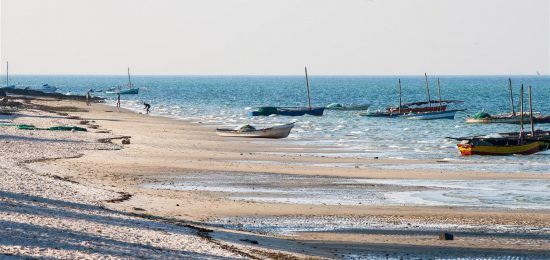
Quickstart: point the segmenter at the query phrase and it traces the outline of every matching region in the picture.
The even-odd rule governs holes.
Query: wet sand
[[[249,246],[281,250],[286,253],[325,257],[345,257],[362,256],[383,257],[423,256],[427,257],[446,256],[464,257],[485,256],[518,256],[538,258],[550,256],[550,212],[544,209],[521,209],[478,207],[368,204],[338,205],[334,203],[302,203],[298,201],[287,203],[233,198],[235,190],[222,190],[218,191],[194,189],[178,190],[153,189],[147,184],[177,181],[179,176],[229,172],[238,172],[242,182],[271,174],[401,180],[502,180],[549,181],[550,174],[515,173],[465,172],[436,169],[383,169],[375,165],[437,164],[446,162],[345,157],[338,157],[339,151],[324,146],[320,154],[318,147],[289,145],[284,140],[260,141],[216,137],[213,127],[174,119],[144,115],[127,111],[117,112],[115,108],[98,104],[87,108],[83,102],[67,101],[33,100],[33,103],[55,106],[71,106],[81,108],[68,113],[79,118],[66,122],[73,125],[86,119],[108,133],[106,137],[91,137],[90,144],[95,140],[120,136],[131,136],[129,145],[122,145],[119,139],[113,139],[112,144],[122,149],[80,147],[68,155],[57,155],[58,160],[35,160],[24,165],[42,176],[55,176],[63,182],[74,182],[86,188],[111,191],[111,197],[127,196],[119,200],[109,198],[91,199],[107,209],[130,214],[146,214],[173,220],[193,222],[213,230],[209,235],[213,240],[245,247]],[[439,241],[436,234],[442,230],[456,231],[456,239],[452,241]],[[407,188],[399,185],[380,185],[374,186],[380,194]],[[296,229],[292,232],[275,232],[264,227],[280,224]],[[274,189],[281,185],[274,180],[261,184],[268,189]],[[319,189],[331,187],[331,182],[307,184]],[[23,123],[33,120],[20,116],[16,121]],[[48,118],[44,123],[52,123],[56,118]],[[334,228],[313,230],[325,226]],[[330,220],[331,225],[318,219]],[[53,114],[40,111],[49,117]],[[345,226],[350,222],[360,224]],[[222,249],[218,255],[225,255]],[[20,135],[16,130],[12,135]]]

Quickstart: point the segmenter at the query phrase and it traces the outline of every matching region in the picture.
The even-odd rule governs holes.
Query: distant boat
[[[311,107],[311,100],[309,82],[308,78],[307,67],[306,66],[305,71],[306,84],[308,99],[308,107],[276,107],[270,106],[260,107],[255,111],[250,112],[249,115],[254,116],[268,116],[272,115],[293,116],[303,116],[305,115],[322,116],[324,112],[325,108],[323,107]]]
[[[257,138],[274,138],[272,139],[286,138],[289,134],[291,130],[294,126],[294,123],[290,123],[288,124],[280,125],[276,125],[272,127],[260,129],[257,129],[249,125],[246,125],[238,129],[225,129],[221,128],[216,130],[217,134],[224,137],[234,137]]]
[[[325,107],[325,109],[330,110],[350,111],[357,111],[368,110],[370,104],[353,104],[345,105],[337,103],[331,103]]]
[[[395,117],[404,117],[410,119],[424,120],[445,119],[453,119],[456,113],[463,110],[451,110],[446,113],[448,104],[462,103],[464,101],[454,100],[441,100],[440,82],[438,78],[438,90],[439,100],[431,100],[427,76],[425,73],[426,82],[426,86],[428,101],[424,101],[408,103],[403,104],[401,100],[401,82],[398,78],[398,91],[399,105],[396,107],[389,107],[384,111],[371,112],[371,111],[357,113],[361,116],[372,117],[386,117],[390,118]]]
[[[456,113],[460,111],[465,111],[462,109],[458,109],[454,110],[451,110],[432,112],[416,113],[412,113],[404,115],[402,115],[402,117],[413,120],[425,120],[446,119],[454,119]]]
[[[310,108],[296,107],[260,107],[255,111],[250,112],[250,116],[268,116],[272,115],[293,116],[303,116],[305,115],[322,116],[325,108],[314,108],[308,109]]]
[[[523,123],[527,123],[531,120],[527,113],[522,116],[515,112],[514,101],[513,95],[512,82],[509,77],[509,95],[511,111],[510,113],[506,113],[494,115],[484,112],[479,112],[472,116],[468,116],[465,121],[468,123],[497,123],[520,124],[523,119]],[[550,115],[546,116],[540,114],[540,112],[534,112],[532,116],[534,124],[550,123]]]
[[[322,116],[325,109],[324,107],[311,107],[311,96],[309,92],[309,80],[307,74],[307,68],[308,67],[304,68],[306,76],[306,85],[307,91],[308,107],[274,107],[268,106],[264,107],[260,107],[255,111],[250,112],[249,115],[254,116],[268,116],[272,115],[291,116],[300,116],[307,115],[318,116]]]
[[[134,88],[134,86],[131,81],[130,70],[130,68],[128,68],[128,81],[127,85],[128,89],[121,89],[121,87],[120,86],[113,88],[110,89],[104,92],[107,94],[118,94],[122,95],[137,94],[139,93],[139,88]]]
[[[48,84],[44,84],[43,86],[42,84],[41,90],[42,92],[47,93],[53,93],[57,92],[58,88],[55,86],[50,85]]]

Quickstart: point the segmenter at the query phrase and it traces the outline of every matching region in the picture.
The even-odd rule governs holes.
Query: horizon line
[[[208,77],[230,76],[239,77],[292,77],[305,76],[302,74],[132,74],[132,76],[170,76],[201,77],[199,76]],[[419,76],[424,77],[424,74],[309,74],[309,76],[334,77],[414,77]],[[436,76],[438,77],[461,76],[505,76],[509,77],[528,76],[538,76],[543,77],[550,76],[550,74],[430,74],[427,75],[432,77]],[[69,73],[65,74],[9,74],[10,78],[13,76],[123,76],[127,77],[127,74],[76,74]],[[0,78],[2,78],[1,73],[0,74]]]

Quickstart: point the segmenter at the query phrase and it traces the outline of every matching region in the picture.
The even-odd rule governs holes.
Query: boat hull
[[[502,156],[512,155],[517,154],[527,155],[536,153],[540,151],[540,147],[543,147],[545,144],[541,142],[531,142],[531,143],[520,145],[501,146],[485,145],[459,144],[457,146],[462,156],[479,155]]]
[[[480,118],[476,118],[470,117],[466,118],[466,123],[479,123],[484,124],[495,123],[518,124],[520,124],[521,120],[519,116],[514,117],[508,116],[510,117],[498,117]],[[550,116],[538,116],[533,118],[533,122],[536,124],[550,123]],[[530,120],[529,116],[525,116],[523,120],[524,125],[525,124],[529,124]]]
[[[109,94],[118,94],[123,95],[138,94],[139,92],[139,88],[131,88],[133,89],[129,89],[117,91],[107,91],[104,93]]]
[[[292,123],[290,124],[281,125],[268,128],[255,130],[251,131],[241,131],[230,129],[217,129],[217,135],[225,137],[232,137],[255,138],[269,138],[274,139],[287,138],[295,124]]]
[[[349,111],[358,111],[369,110],[367,109],[371,106],[368,104],[364,104],[366,105],[351,105],[347,106],[343,105],[335,106],[337,105],[330,105],[324,108],[327,110]]]
[[[403,115],[405,118],[413,120],[427,120],[446,119],[454,119],[455,117],[456,112],[460,111],[458,110],[448,110],[446,111],[432,112],[420,113]]]
[[[272,115],[293,116],[302,116],[306,115],[321,116],[323,115],[325,108],[319,107],[315,108],[278,108],[274,110],[268,111],[256,111],[250,112],[251,117],[252,116],[268,116]]]

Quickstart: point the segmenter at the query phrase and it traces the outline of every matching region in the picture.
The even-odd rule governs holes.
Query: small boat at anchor
[[[529,123],[531,119],[529,114],[525,113],[522,115],[515,111],[513,93],[512,86],[512,82],[510,78],[508,79],[509,83],[509,97],[511,112],[502,114],[492,115],[486,112],[481,111],[472,116],[469,116],[465,119],[466,123],[479,123],[483,124],[496,123],[517,124],[524,123]],[[550,115],[543,115],[539,112],[533,112],[532,119],[534,124],[539,124],[550,123]],[[520,121],[523,120],[523,122]]]
[[[331,103],[325,107],[326,110],[330,110],[349,111],[359,111],[368,110],[368,109],[370,106],[370,104],[352,104],[346,105],[338,103]]]
[[[110,88],[110,89],[104,92],[107,94],[114,94],[127,95],[134,94],[134,95],[139,93],[139,88],[134,88],[134,86],[131,81],[130,70],[128,67],[128,78],[127,89],[121,89],[121,87],[119,86],[114,88]]]
[[[407,114],[401,116],[407,119],[416,120],[425,120],[446,119],[453,119],[455,118],[455,114],[460,111],[464,111],[464,109],[457,109],[453,110],[439,111],[434,112],[414,113]]]
[[[222,128],[216,129],[217,136],[230,137],[258,138],[265,138],[276,139],[285,138],[289,135],[291,131],[294,126],[294,123],[290,123],[282,125],[277,125],[270,127],[261,129],[257,129],[254,127],[249,125],[245,125],[237,129],[228,129]]]
[[[402,104],[401,99],[401,82],[398,78],[399,107],[390,107],[383,111],[369,112],[371,111],[357,113],[361,116],[374,117],[385,117],[389,118],[396,117],[401,117],[414,120],[425,120],[448,119],[454,119],[456,113],[465,110],[461,109],[447,110],[448,104],[458,103],[462,103],[462,101],[454,100],[441,100],[440,81],[438,77],[437,86],[439,100],[431,100],[427,75],[425,73],[427,95],[428,101],[415,102]]]
[[[326,107],[312,107],[311,102],[310,89],[307,70],[307,67],[305,67],[305,74],[306,84],[308,99],[308,107],[278,107],[270,106],[260,107],[255,111],[249,112],[249,116],[268,116],[272,115],[293,116],[303,116],[305,115],[322,116]]]
[[[41,91],[45,93],[53,93],[57,92],[58,88],[55,86],[54,86],[47,84],[43,84],[41,88]]]

